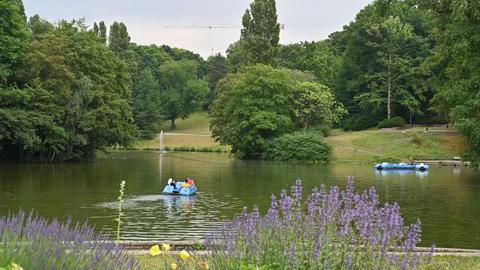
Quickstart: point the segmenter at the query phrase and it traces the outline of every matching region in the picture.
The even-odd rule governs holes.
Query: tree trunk
[[[172,118],[171,121],[171,130],[174,130],[176,127],[175,122],[175,118]]]
[[[391,92],[392,88],[391,77],[392,76],[391,71],[391,66],[392,56],[393,55],[389,54],[389,58],[387,76],[387,88],[388,92],[387,103],[387,109],[388,119],[392,118],[391,117]]]
[[[308,128],[309,123],[308,118],[308,116],[305,117],[304,126],[304,130],[307,130]]]
[[[410,109],[410,127],[413,127],[413,110]]]

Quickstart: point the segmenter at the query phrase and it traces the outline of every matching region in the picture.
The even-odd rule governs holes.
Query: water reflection
[[[129,196],[126,197],[123,204],[122,240],[182,240],[197,239],[201,237],[210,230],[213,226],[231,217],[225,213],[233,212],[230,210],[240,208],[241,202],[235,199],[231,199],[228,201],[221,201],[205,193],[199,193],[193,196],[163,195],[151,195]],[[118,202],[116,201],[97,203],[94,207],[100,210],[107,209],[114,211],[118,210]],[[107,225],[101,228],[106,234],[114,234],[113,227]],[[97,223],[99,217],[96,217],[95,223]]]
[[[173,215],[176,212],[181,211],[186,213],[190,213],[192,211],[197,196],[184,196],[166,195],[163,201],[166,211]]]
[[[222,154],[184,153],[169,153],[161,156],[154,152],[118,152],[102,157],[91,163],[43,164],[0,164],[0,214],[17,211],[21,208],[27,211],[34,208],[41,216],[65,219],[69,216],[81,222],[87,219],[105,233],[115,235],[116,224],[114,220],[118,215],[118,188],[121,180],[127,181],[121,237],[125,240],[188,240],[201,238],[212,226],[241,212],[243,205],[251,206],[256,205],[264,212],[270,206],[270,194],[279,194],[282,189],[289,189],[297,177],[303,179],[305,192],[324,184],[328,187],[337,185],[345,188],[347,176],[355,176],[355,188],[360,191],[374,186],[378,192],[381,202],[398,202],[406,223],[414,223],[419,217],[422,222],[422,245],[428,246],[432,244],[444,247],[480,248],[480,173],[465,167],[433,167],[427,172],[405,171],[374,171],[371,164],[334,163],[308,166],[260,161],[241,161]],[[168,177],[179,179],[193,177],[200,192],[195,197],[180,197],[161,194]]]
[[[383,178],[387,179],[392,177],[397,176],[400,178],[408,178],[414,175],[419,179],[424,179],[428,178],[429,173],[428,171],[408,170],[375,170],[375,173],[377,177]]]

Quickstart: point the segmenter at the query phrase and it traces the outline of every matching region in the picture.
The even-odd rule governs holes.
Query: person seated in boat
[[[195,184],[193,180],[194,179],[188,178],[186,180],[186,184],[187,182],[190,186],[194,186]]]
[[[176,189],[176,181],[171,178],[169,178],[168,183],[168,185],[172,185],[174,189],[175,187]]]
[[[190,187],[190,185],[187,180],[185,180],[181,187],[183,188],[186,187]]]

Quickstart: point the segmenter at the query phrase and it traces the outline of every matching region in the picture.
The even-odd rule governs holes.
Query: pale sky
[[[128,29],[132,42],[139,44],[165,44],[175,47],[185,48],[200,54],[205,58],[214,53],[220,53],[224,54],[229,44],[239,39],[242,15],[249,6],[251,0],[74,0],[24,0],[27,17],[37,14],[50,21],[68,20],[84,18],[90,26],[93,22],[103,20],[109,26],[113,21],[124,22]],[[303,41],[321,40],[327,38],[330,33],[341,30],[342,26],[352,21],[359,11],[373,0],[277,0],[277,9],[280,23],[285,25],[285,29],[281,31],[281,43],[285,44]],[[228,26],[237,28],[211,29],[171,29],[164,26],[183,26],[185,25],[210,26]]]

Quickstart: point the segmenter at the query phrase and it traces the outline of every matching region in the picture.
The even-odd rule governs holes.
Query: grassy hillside
[[[211,138],[211,133],[209,127],[208,113],[201,111],[203,112],[195,112],[185,119],[176,119],[176,130],[171,130],[169,121],[165,122],[162,128],[165,133],[163,140],[164,146],[174,150],[174,148],[181,149],[189,149],[193,148],[198,149],[203,149],[207,148],[213,150],[229,151],[229,147],[225,146],[222,146]],[[149,140],[142,140],[138,141],[134,144],[134,148],[139,149],[159,149],[159,137],[157,136]]]
[[[393,130],[381,131],[374,129],[356,132],[344,132],[340,130],[334,130],[331,136],[327,138],[334,148],[334,159],[340,161],[364,161],[371,162],[390,159],[403,161],[411,158],[420,159],[451,159],[455,156],[460,156],[464,149],[464,139],[454,131],[439,127],[430,128],[427,134],[424,127],[416,127],[405,131]],[[177,127],[174,131],[170,129],[170,122],[165,122],[163,129],[165,133],[163,145],[169,148],[186,149],[194,148],[198,149],[205,148],[216,150],[229,151],[228,146],[222,146],[210,137],[209,121],[207,112],[196,112],[186,119],[180,119],[176,120]],[[159,138],[157,136],[150,140],[140,140],[133,146],[138,149],[159,149]]]
[[[162,128],[164,132],[173,133],[181,133],[211,135],[210,128],[210,124],[207,112],[201,111],[197,112],[191,114],[188,118],[184,119],[177,119],[175,122],[176,126],[176,130],[171,130],[171,122],[167,121],[163,124]]]
[[[457,132],[438,129],[432,129],[427,133],[418,129],[420,128],[413,128],[415,129],[402,131],[394,130],[385,131],[373,130],[369,130],[357,132],[345,132],[336,130],[327,140],[334,146],[334,155],[336,160],[368,161],[376,161],[389,159],[405,161],[411,158],[418,159],[451,159],[456,156],[460,156],[463,152],[465,143],[463,138]]]

